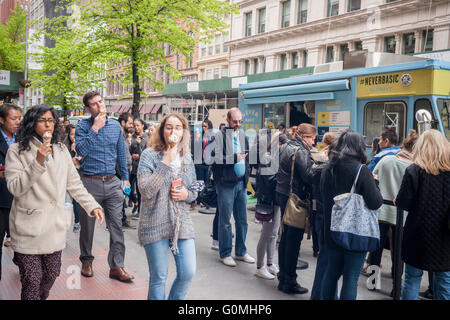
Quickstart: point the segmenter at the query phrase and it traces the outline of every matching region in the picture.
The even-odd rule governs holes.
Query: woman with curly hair
[[[50,290],[59,274],[61,266],[61,255],[66,243],[66,234],[72,220],[72,207],[65,207],[65,199],[66,191],[93,217],[100,219],[100,224],[103,224],[103,213],[100,206],[84,187],[72,161],[72,157],[64,144],[60,142],[60,134],[59,125],[55,111],[47,105],[36,105],[26,112],[16,137],[17,142],[10,147],[6,159],[7,164],[5,174],[8,188],[14,198],[11,210],[10,224],[12,243],[15,259],[19,269],[22,286],[21,299],[26,300],[44,300],[48,298]]]

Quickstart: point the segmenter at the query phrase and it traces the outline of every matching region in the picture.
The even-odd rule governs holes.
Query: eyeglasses
[[[231,120],[231,122],[233,122],[235,124],[241,124],[242,122],[242,120]]]
[[[56,122],[56,120],[54,119],[43,119],[41,118],[39,119],[35,122],[42,123],[46,123],[55,124]]]

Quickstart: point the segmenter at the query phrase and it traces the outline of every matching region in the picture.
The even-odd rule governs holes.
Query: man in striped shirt
[[[86,110],[91,114],[91,118],[85,119],[79,122],[76,128],[75,144],[77,153],[83,157],[82,172],[81,178],[85,187],[104,209],[107,227],[110,233],[110,247],[108,258],[110,269],[109,277],[124,282],[131,282],[135,278],[124,270],[125,245],[122,227],[122,205],[125,197],[123,191],[126,186],[130,186],[129,181],[129,173],[127,166],[125,141],[120,124],[116,121],[106,116],[106,109],[100,93],[93,91],[89,91],[84,95],[83,100]],[[82,263],[81,274],[86,277],[93,277],[92,262],[95,258],[92,254],[92,245],[95,227],[95,218],[90,218],[84,211],[80,210],[80,222],[81,226],[80,239],[80,259]],[[122,181],[116,176],[116,162],[118,165]]]

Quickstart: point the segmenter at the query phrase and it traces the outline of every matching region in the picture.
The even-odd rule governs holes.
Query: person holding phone
[[[62,251],[66,245],[66,235],[72,221],[72,208],[64,205],[67,191],[94,220],[99,218],[101,226],[104,218],[102,208],[83,185],[67,148],[60,140],[61,133],[55,110],[47,105],[37,105],[29,109],[25,115],[14,144],[9,148],[6,159],[6,169],[5,174],[8,189],[14,197],[10,215],[10,228],[15,260],[19,268],[20,278],[22,285],[21,300],[46,300],[56,279],[60,275]]]
[[[171,250],[176,263],[177,275],[172,285],[168,296],[168,300],[180,300],[184,299],[196,270],[196,259],[193,224],[189,214],[189,206],[197,197],[197,191],[190,190],[196,181],[195,167],[190,152],[190,135],[188,123],[185,117],[177,113],[173,113],[164,117],[148,143],[148,148],[142,152],[137,173],[137,183],[141,193],[142,203],[138,231],[139,242],[144,246],[148,262],[150,277],[148,300],[162,300],[166,299],[165,287],[168,271],[169,248]]]

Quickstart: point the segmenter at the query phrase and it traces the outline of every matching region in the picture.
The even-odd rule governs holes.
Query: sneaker
[[[219,249],[219,241],[217,240],[213,240],[213,242],[211,248],[212,250],[216,250],[217,252]]]
[[[275,276],[271,273],[270,273],[266,267],[262,267],[262,268],[256,270],[255,276],[262,278],[262,279],[271,280],[275,279]]]
[[[237,265],[233,258],[231,256],[227,256],[229,257],[221,258],[220,260],[222,263],[226,265],[231,267],[235,267]]]
[[[79,232],[81,227],[80,224],[81,223],[75,223],[73,227],[73,231],[74,233],[78,233]]]
[[[277,265],[273,264],[267,267],[267,268],[270,273],[275,276],[279,273],[279,269]]]
[[[235,259],[238,260],[248,263],[252,264],[255,263],[255,259],[252,257],[251,257],[248,253],[243,256],[235,256]]]
[[[308,262],[298,259],[296,267],[297,270],[301,270],[308,269],[309,265]]]
[[[136,226],[132,226],[127,219],[126,221],[122,223],[122,229],[128,228],[129,229],[136,229]]]

